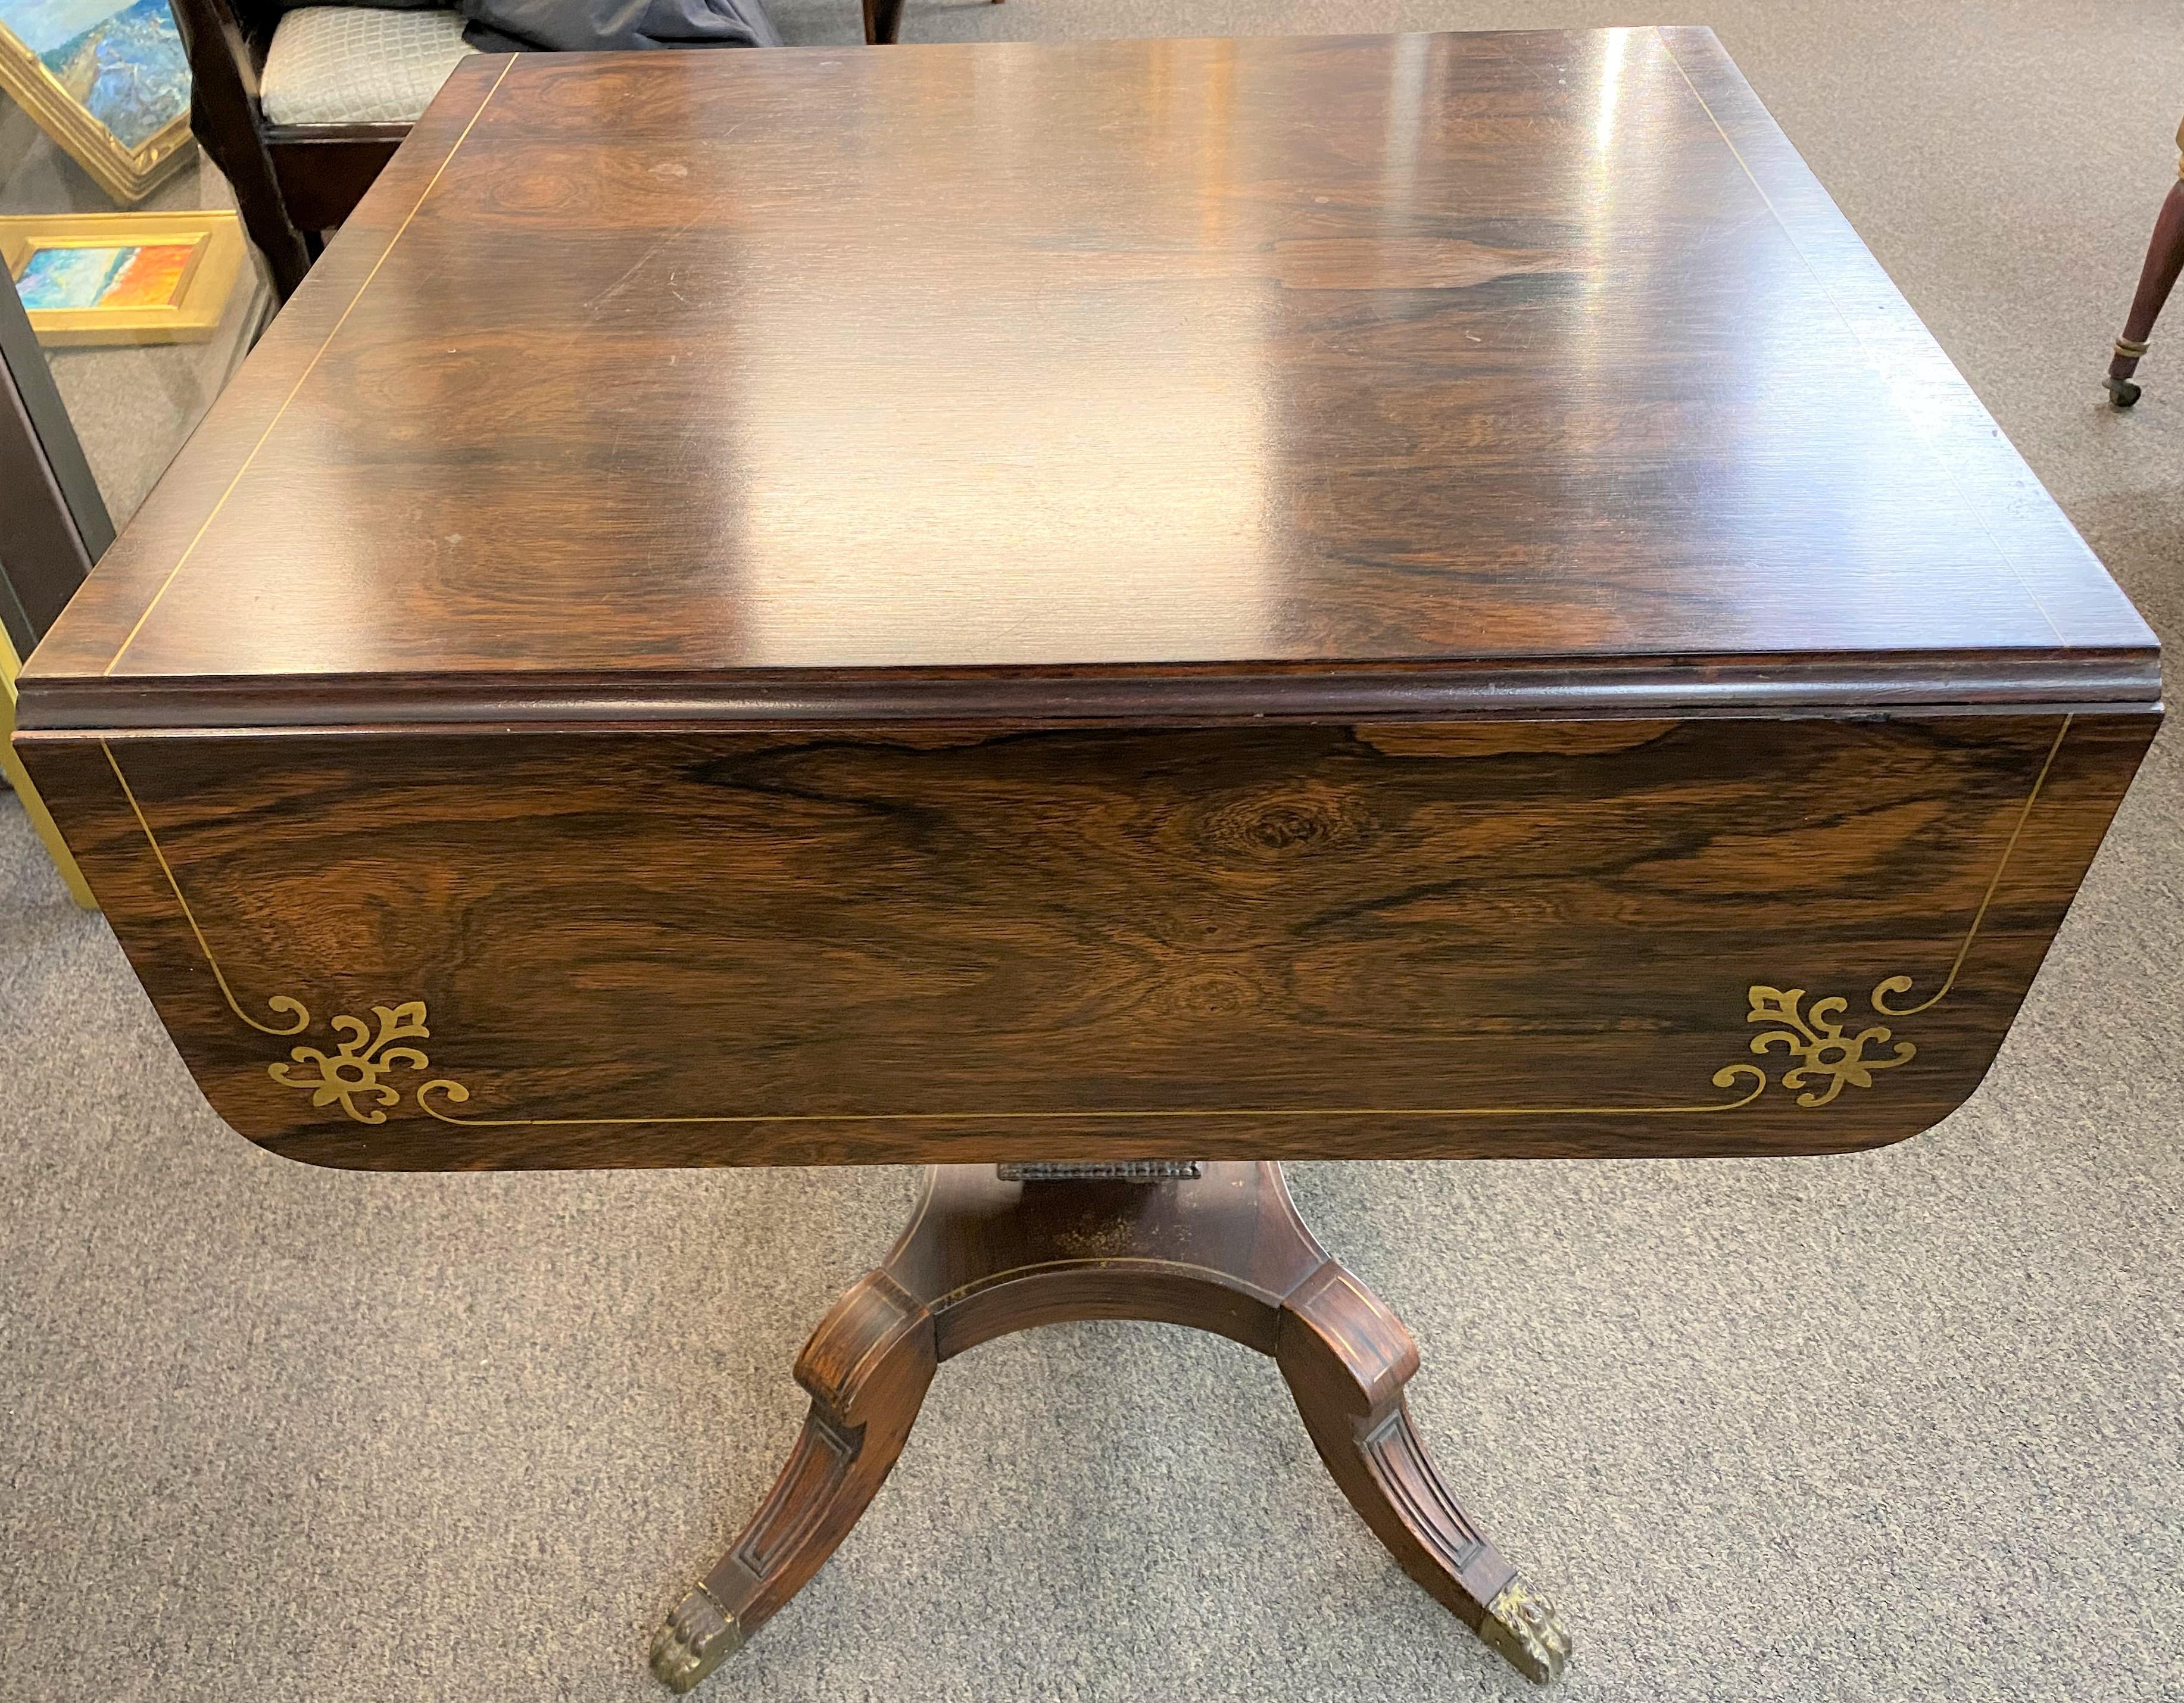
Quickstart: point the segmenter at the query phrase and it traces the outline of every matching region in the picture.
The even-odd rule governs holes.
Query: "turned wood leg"
[[[655,1638],[650,1661],[655,1673],[672,1692],[688,1692],[733,1652],[816,1573],[860,1517],[900,1454],[935,1370],[933,1320],[926,1308],[883,1272],[873,1272],[850,1290],[827,1315],[800,1356],[794,1375],[813,1399],[800,1437],[772,1492],[724,1556],[674,1610]]]
[[[2170,189],[2157,220],[2124,331],[2116,342],[2106,384],[2114,407],[2129,408],[2139,399],[2142,387],[2131,381],[2140,359],[2146,353],[2153,328],[2184,265],[2184,180]]]
[[[893,44],[898,42],[905,0],[863,0],[866,40],[868,44]]]
[[[1439,1477],[1409,1419],[1403,1390],[1420,1363],[1415,1344],[1396,1315],[1331,1260],[1290,1294],[1282,1311],[1275,1356],[1321,1458],[1357,1512],[1411,1578],[1461,1617],[1527,1678],[1543,1684],[1560,1675],[1570,1653],[1571,1641],[1544,1596],[1523,1586],[1515,1569],[1482,1534]]]

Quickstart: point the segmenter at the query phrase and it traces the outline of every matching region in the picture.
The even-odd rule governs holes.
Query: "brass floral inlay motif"
[[[1802,1107],[1817,1108],[1835,1101],[1846,1087],[1871,1088],[1875,1072],[1896,1068],[1916,1057],[1916,1045],[1877,1023],[1851,1032],[1842,1020],[1849,1000],[1838,995],[1806,1002],[1807,990],[1752,984],[1747,988],[1747,1021],[1773,1024],[1751,1041],[1753,1054],[1784,1050],[1797,1061],[1782,1071],[1778,1082]],[[311,1095],[314,1106],[339,1105],[354,1121],[380,1125],[404,1097],[401,1088],[386,1079],[398,1064],[421,1071],[431,1064],[422,1049],[393,1043],[430,1038],[426,1002],[415,999],[393,1006],[373,1005],[377,1028],[353,1016],[336,1016],[330,1026],[345,1038],[331,1054],[311,1045],[292,1048],[289,1060],[266,1067],[274,1081]],[[1485,1107],[1418,1110],[1394,1108],[1373,1115],[1483,1116],[1592,1115],[1728,1111],[1753,1104],[1776,1081],[1760,1066],[1740,1062],[1724,1066],[1711,1077],[1714,1088],[1739,1093],[1731,1101],[1682,1106]],[[418,1086],[417,1110],[445,1123],[800,1122],[832,1120],[827,1114],[543,1119],[466,1119],[430,1104],[435,1093],[455,1106],[471,1099],[471,1091],[458,1081],[437,1077]],[[1045,1113],[878,1114],[920,1121],[1044,1117]],[[1870,998],[1875,1010],[1890,1016],[1885,996],[1909,986],[1909,978],[1895,977],[1878,983]],[[1263,1109],[1234,1115],[1268,1117],[1340,1115],[1317,1110]],[[1082,1115],[1134,1118],[1219,1114],[1123,1110]],[[310,1021],[301,1003],[283,996],[269,1003],[298,1013],[305,1028]]]
[[[450,1107],[466,1104],[472,1094],[461,1082],[438,1077],[420,1084],[414,1097],[418,1111],[442,1122],[474,1127],[591,1125],[1038,1121],[1060,1116],[1127,1120],[1220,1116],[1279,1119],[1351,1116],[1472,1117],[1685,1116],[1735,1111],[1758,1101],[1776,1081],[1762,1066],[1736,1061],[1713,1072],[1711,1083],[1735,1098],[1689,1105],[1321,1108],[1123,1109],[1055,1113],[1022,1110],[526,1117],[461,1116],[432,1103],[435,1095]],[[1793,1060],[1778,1079],[1800,1107],[1819,1108],[1836,1101],[1846,1087],[1870,1089],[1875,1074],[1911,1062],[1919,1049],[1881,1023],[1852,1030],[1844,1021],[1850,1002],[1841,995],[1807,1001],[1807,989],[1748,985],[1747,1022],[1771,1025],[1751,1040],[1752,1053],[1786,1052]],[[425,1071],[431,1062],[421,1049],[398,1043],[430,1038],[426,1001],[411,999],[370,1008],[378,1028],[353,1016],[337,1015],[329,1025],[342,1038],[332,1053],[308,1044],[292,1048],[288,1060],[266,1066],[272,1081],[309,1095],[315,1108],[339,1104],[348,1118],[379,1126],[404,1099],[403,1089],[386,1078],[398,1066]],[[1901,1020],[1941,1004],[1954,988],[2073,718],[2061,722],[1970,924],[1938,987],[1915,1005],[1894,1003],[1914,993],[1914,977],[1896,974],[1877,982],[1868,998],[1876,1014]],[[267,998],[266,1009],[288,1021],[276,1026],[250,1014],[236,996],[112,749],[100,744],[226,1005],[241,1021],[264,1034],[287,1037],[309,1030],[312,1020],[304,1002],[286,994]]]
[[[1800,1090],[1797,1103],[1804,1107],[1823,1106],[1835,1100],[1846,1086],[1871,1088],[1874,1071],[1895,1068],[1915,1057],[1916,1047],[1908,1041],[1897,1042],[1892,1057],[1868,1056],[1868,1049],[1886,1046],[1893,1038],[1892,1029],[1877,1024],[1849,1034],[1840,1020],[1849,1002],[1841,996],[1817,999],[1802,1010],[1806,990],[1754,984],[1748,988],[1747,1022],[1770,1021],[1780,1025],[1755,1037],[1750,1045],[1756,1055],[1781,1047],[1803,1061],[1784,1071],[1780,1082],[1786,1090]],[[1880,985],[1884,988],[1908,978],[1893,977]],[[1807,1088],[1808,1082],[1825,1082],[1825,1088]]]
[[[382,1079],[398,1063],[421,1071],[430,1065],[426,1055],[415,1047],[389,1044],[396,1041],[430,1038],[425,1002],[412,999],[394,1006],[376,1005],[370,1009],[379,1022],[376,1032],[365,1021],[347,1014],[333,1016],[330,1027],[347,1038],[331,1055],[317,1047],[298,1046],[291,1050],[290,1061],[269,1065],[268,1074],[286,1087],[311,1093],[313,1105],[325,1108],[338,1100],[348,1116],[361,1123],[385,1123],[386,1110],[400,1103],[401,1091]],[[309,1066],[317,1074],[296,1074],[297,1066]]]

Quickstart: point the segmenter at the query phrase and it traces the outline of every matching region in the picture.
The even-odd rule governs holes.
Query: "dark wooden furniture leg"
[[[863,0],[866,38],[868,44],[893,44],[898,42],[905,0]]]
[[[293,223],[257,116],[257,57],[241,14],[228,0],[176,0],[172,12],[192,73],[192,127],[194,136],[232,187],[246,231],[266,259],[276,294],[284,303],[307,273],[315,256],[314,238]]]
[[[2146,353],[2153,326],[2184,266],[2184,164],[2180,164],[2180,181],[2171,186],[2159,214],[2124,331],[2116,341],[2106,383],[2114,406],[2129,409],[2141,398],[2142,387],[2132,381],[2139,359]],[[2180,145],[2184,145],[2184,131],[2180,131]]]
[[[1275,1358],[1323,1461],[1354,1506],[1409,1574],[1528,1677],[1544,1683],[1561,1672],[1571,1645],[1546,1598],[1529,1589],[1440,1481],[1408,1418],[1403,1389],[1419,1365],[1415,1344],[1391,1311],[1324,1252],[1295,1212],[1277,1164],[1233,1162],[1189,1167],[1194,1177],[1157,1176],[1185,1166],[1026,1167],[933,1166],[910,1224],[883,1263],[837,1303],[800,1356],[795,1375],[813,1398],[802,1435],[773,1490],[725,1556],[670,1615],[653,1645],[653,1671],[674,1692],[694,1688],[811,1578],[857,1520],[899,1455],[938,1364],[988,1340],[1037,1325],[1094,1318],[1154,1320],[1214,1331]]]
[[[933,1315],[922,1302],[902,1289],[883,1268],[862,1278],[832,1309],[799,1356],[794,1375],[813,1399],[801,1433],[778,1482],[734,1544],[670,1617],[656,1638],[651,1660],[655,1672],[672,1691],[688,1691],[736,1649],[814,1575],[861,1515],[901,1451],[936,1366]]]
[[[894,44],[898,42],[904,0],[863,0],[866,44]],[[1001,4],[1003,0],[990,0],[990,3]]]

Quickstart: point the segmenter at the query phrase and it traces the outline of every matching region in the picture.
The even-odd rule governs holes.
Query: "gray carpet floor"
[[[366,1177],[267,1157],[218,1125],[187,1079],[102,922],[71,911],[12,801],[0,806],[0,1695],[10,1699],[643,1700],[649,1629],[767,1488],[802,1411],[787,1368],[809,1326],[884,1246],[912,1190],[907,1171]],[[1580,1643],[1562,1695],[1576,1700],[2184,1698],[2184,795],[2177,737],[2158,744],[1996,1070],[1970,1104],[1933,1133],[1889,1151],[1830,1160],[1297,1166],[1296,1189],[1328,1241],[1409,1320],[1426,1355],[1412,1405],[1444,1466],[1505,1548],[1558,1597]],[[1518,1699],[1528,1690],[1388,1563],[1319,1468],[1270,1366],[1234,1346],[1166,1328],[1101,1324],[1008,1339],[944,1369],[896,1475],[830,1567],[708,1689],[750,1700]],[[1973,383],[2157,626],[2184,641],[2184,320],[2147,364],[2148,398],[2131,417],[2107,412],[2098,387],[2184,112],[2184,22],[2170,3],[1716,3],[1702,11]],[[1007,0],[1006,6],[911,3],[908,35],[1233,34],[1635,21],[1628,4],[1277,0]],[[848,0],[783,4],[792,41],[850,39]]]

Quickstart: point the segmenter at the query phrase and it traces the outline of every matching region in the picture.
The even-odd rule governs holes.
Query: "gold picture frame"
[[[131,207],[182,162],[191,139],[187,68],[164,0],[152,5],[121,3],[64,41],[48,44],[38,27],[52,14],[64,14],[69,22],[47,33],[61,34],[94,9],[80,4],[62,8],[47,0],[0,0],[0,90],[4,90],[117,203]],[[147,45],[147,24],[158,25],[157,39]],[[109,103],[108,88],[125,92]],[[107,83],[109,70],[127,73]],[[116,123],[135,141],[116,133]]]
[[[0,260],[17,288],[38,341],[48,347],[198,342],[212,338],[231,300],[246,253],[239,218],[231,211],[206,210],[184,213],[137,213],[0,217]],[[41,264],[41,256],[66,256],[70,251],[101,257],[86,273],[104,269],[108,284],[87,300],[82,287],[64,305],[43,305],[67,294],[49,287],[74,281],[54,276],[60,268]],[[123,289],[134,275],[147,287]]]
[[[86,910],[97,910],[98,903],[13,748],[11,738],[15,721],[16,679],[21,666],[8,632],[0,628],[0,776],[15,793],[75,903]]]

